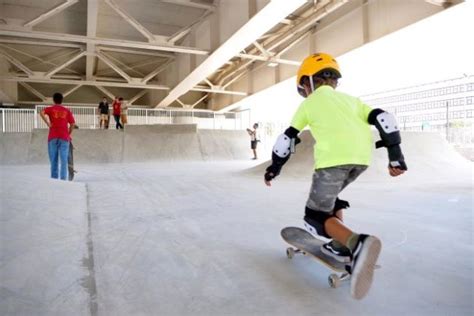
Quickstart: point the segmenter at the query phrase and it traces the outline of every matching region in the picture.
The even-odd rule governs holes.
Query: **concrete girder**
[[[69,7],[77,3],[80,0],[66,0],[66,2],[64,2],[58,5],[44,13],[32,20],[24,24],[24,27],[28,28],[32,28],[34,26],[55,15]]]
[[[132,104],[147,93],[149,91],[144,89],[144,90],[141,91],[134,96],[130,99],[128,101],[129,104]]]
[[[77,60],[81,58],[87,54],[87,52],[83,51],[82,51],[64,63],[60,65],[59,65],[45,74],[45,77],[49,78],[54,74],[64,68],[71,64]]]
[[[32,70],[31,70],[18,60],[4,51],[0,50],[0,55],[1,55],[8,61],[12,64],[14,65],[24,72],[29,76],[35,75],[34,74]]]
[[[173,61],[167,61],[167,62],[159,66],[143,78],[141,82],[146,83],[160,73],[166,69]]]
[[[103,53],[97,52],[96,51],[95,55],[121,76],[128,82],[132,82],[132,78],[119,67],[105,56]]]
[[[192,54],[203,55],[207,55],[209,51],[190,47],[170,45],[124,40],[104,38],[90,37],[78,35],[66,34],[47,32],[26,31],[23,29],[4,27],[0,27],[0,35],[9,36],[28,38],[32,38],[63,41],[99,45],[103,45],[119,47],[143,49],[150,50]]]
[[[97,31],[98,9],[98,1],[94,0],[87,0],[87,38],[95,38]],[[97,44],[90,42],[86,42],[86,52],[88,53],[86,57],[86,80],[92,80],[94,76],[94,71],[96,58],[94,54],[95,54],[96,50],[95,45]]]
[[[155,42],[156,40],[155,36],[141,24],[130,15],[112,0],[105,0],[105,4],[106,3],[116,12],[128,23],[138,31],[146,38],[147,38],[149,42]]]
[[[187,0],[160,0],[161,2],[179,5],[184,6],[192,7],[196,8],[205,9],[211,11],[215,11],[216,7],[215,5],[211,4],[198,3]]]
[[[37,90],[25,82],[19,82],[19,84],[43,101],[47,101],[49,99]]]
[[[169,105],[179,97],[184,94],[220,67],[226,62],[248,46],[249,44],[253,42],[298,8],[305,3],[305,0],[295,0],[291,1],[281,0],[274,0],[268,4],[248,21],[248,22],[235,33],[223,44],[218,48],[193,71],[176,86],[157,106],[164,107]]]
[[[6,45],[0,44],[0,47],[3,47],[16,52],[18,53],[36,60],[36,62],[31,63],[33,64],[25,65],[29,68],[31,68],[39,64],[47,64],[56,67],[58,66],[58,64],[51,61],[58,58],[62,58],[64,57],[78,52],[76,51],[70,51],[59,55],[52,58],[44,59],[25,52],[15,48]],[[79,72],[73,70],[66,67],[65,69],[66,69],[74,73],[79,74]]]
[[[56,47],[75,48],[82,49],[84,46],[80,44],[65,43],[55,42],[35,41],[27,40],[22,40],[12,39],[0,38],[0,43],[1,43],[24,45],[45,46]]]
[[[96,86],[105,86],[114,87],[133,88],[145,89],[158,90],[169,90],[169,87],[162,85],[147,85],[139,83],[114,82],[87,80],[58,79],[53,78],[37,77],[29,78],[31,77],[5,76],[0,76],[0,80],[8,81],[21,82],[31,82],[53,84],[79,85]]]
[[[63,95],[64,98],[68,96],[81,87],[83,86],[80,84],[77,85],[64,92]]]
[[[118,59],[110,55],[105,53],[106,52],[101,52],[101,53],[112,61],[116,63],[120,66],[124,68],[129,70],[129,71],[133,72],[139,76],[143,77],[144,75],[143,73],[137,70],[132,66],[130,66],[126,64]]]
[[[105,88],[106,87],[100,86],[95,86],[96,88],[97,89],[103,93],[111,99],[115,99],[115,95]]]

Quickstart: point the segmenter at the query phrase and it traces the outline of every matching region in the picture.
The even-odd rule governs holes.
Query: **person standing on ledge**
[[[257,122],[253,125],[253,129],[247,128],[247,132],[251,138],[251,148],[253,152],[254,156],[252,159],[254,160],[258,159],[257,154],[257,145],[260,140],[259,139],[257,130],[259,126]]]
[[[71,111],[62,105],[63,97],[62,93],[55,93],[53,96],[54,105],[47,107],[40,112],[40,116],[49,128],[48,141],[48,152],[51,168],[51,178],[58,179],[58,157],[60,161],[59,176],[61,180],[66,180],[68,173],[68,158],[72,132],[75,126],[75,120]]]
[[[106,129],[107,124],[108,126],[109,112],[109,105],[106,97],[103,97],[103,99],[99,104],[98,108],[100,121],[99,126],[100,129]]]
[[[112,106],[113,108],[113,114],[116,124],[116,129],[123,129],[123,126],[120,122],[121,116],[121,102],[123,99],[121,98],[119,99],[116,97]]]

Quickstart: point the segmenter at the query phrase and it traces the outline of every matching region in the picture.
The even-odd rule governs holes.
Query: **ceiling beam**
[[[77,84],[79,85],[74,86],[68,90],[66,90],[63,94],[63,96],[64,98],[68,96],[81,87],[83,86],[81,84]]]
[[[126,40],[104,38],[90,37],[85,36],[60,33],[30,31],[20,30],[9,27],[1,26],[0,29],[0,35],[9,36],[28,38],[32,38],[63,41],[69,42],[84,43],[98,45],[105,45],[119,47],[143,49],[150,50],[192,54],[201,55],[207,55],[208,51],[191,47],[159,44]]]
[[[132,88],[146,89],[157,90],[169,90],[169,87],[162,85],[156,85],[136,83],[116,82],[99,81],[91,80],[80,80],[47,78],[43,77],[35,77],[31,78],[27,77],[11,76],[0,76],[0,80],[18,82],[31,82],[52,84],[56,84],[77,85],[96,86]]]
[[[48,99],[44,95],[34,88],[25,82],[20,82],[18,83],[31,93],[35,95],[37,97],[43,101],[45,101]]]
[[[78,2],[80,0],[66,0],[66,2],[64,2],[56,6],[48,11],[44,13],[32,20],[24,24],[24,27],[28,28],[32,28],[34,26],[55,15]]]
[[[128,81],[126,82],[131,82],[132,80],[132,78],[119,67],[105,56],[105,55],[97,51],[96,56],[105,63],[116,72],[126,80]]]
[[[0,44],[0,47],[3,47],[16,52],[23,55],[31,58],[35,60],[35,62],[29,63],[26,66],[30,69],[40,64],[47,64],[55,67],[59,65],[58,64],[51,61],[58,58],[64,58],[64,57],[78,52],[76,51],[78,50],[66,52],[52,57],[50,56],[46,59],[41,58],[15,48],[11,47],[7,45]],[[65,68],[69,71],[74,73],[79,74],[77,71],[67,68]]]
[[[96,86],[94,87],[103,93],[111,99],[115,99],[115,95],[105,88],[106,87],[100,86]]]
[[[0,38],[0,43],[14,44],[23,45],[44,46],[57,47],[78,48],[80,49],[84,47],[83,45],[79,44],[66,43],[54,42],[36,41],[26,40],[10,39],[4,38]]]
[[[216,9],[216,6],[212,4],[199,3],[190,1],[188,0],[161,0],[161,2],[167,3],[184,6],[191,7],[213,11]]]
[[[128,65],[116,58],[110,55],[105,53],[106,52],[101,52],[101,54],[105,56],[111,60],[112,61],[116,63],[120,66],[127,69],[132,72],[133,72],[139,76],[142,77],[145,75],[143,73]]]
[[[283,64],[296,66],[300,66],[301,62],[289,60],[279,58],[271,57],[272,56],[267,57],[258,55],[245,54],[242,53],[238,54],[238,58],[239,57],[247,59],[256,60],[262,61],[273,62],[280,64]]]
[[[212,93],[225,94],[232,95],[247,96],[248,94],[249,93],[238,91],[232,91],[226,90],[223,88],[211,88],[205,87],[197,86],[195,87],[190,89],[189,91],[194,91]]]
[[[152,33],[136,20],[129,14],[124,10],[119,7],[113,0],[105,0],[106,3],[116,12],[128,23],[144,36],[144,37],[148,39],[149,42],[154,42],[157,40],[156,39],[153,33]]]
[[[86,51],[82,51],[64,63],[54,68],[45,74],[45,76],[49,78],[56,73],[62,69],[66,67],[74,62],[80,58],[81,58],[87,54],[87,52]]]
[[[253,42],[272,28],[306,2],[305,0],[295,0],[291,1],[283,0],[273,0],[256,14],[242,27],[236,32],[223,44],[217,49],[193,71],[176,86],[157,106],[164,107],[168,106],[179,97],[187,92],[204,79]]]
[[[149,91],[147,90],[142,90],[130,99],[129,98],[128,103],[131,105],[132,104],[147,93]]]
[[[143,51],[130,49],[120,48],[107,47],[103,46],[99,46],[96,48],[100,51],[109,51],[114,52],[131,54],[149,56],[159,57],[166,58],[174,59],[175,57],[176,56],[172,53],[158,52]]]
[[[87,38],[95,38],[97,32],[98,10],[98,1],[94,0],[87,0]],[[94,55],[96,52],[96,44],[91,42],[86,42],[86,50],[87,54],[86,59],[86,80],[93,80],[94,76],[94,71],[96,60],[96,56]]]
[[[34,74],[32,70],[31,70],[18,60],[4,51],[0,50],[0,55],[1,55],[8,61],[24,72],[29,76],[35,75]]]
[[[155,69],[143,78],[142,81],[143,83],[147,83],[148,81],[152,79],[157,75],[166,69],[173,61],[167,61],[167,62],[161,65],[160,65]]]

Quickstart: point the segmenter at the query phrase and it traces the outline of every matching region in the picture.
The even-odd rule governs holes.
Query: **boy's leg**
[[[67,180],[68,166],[69,144],[69,141],[61,140],[59,140],[59,146],[60,166],[60,179],[62,180]]]
[[[57,143],[58,139],[53,139],[49,141],[48,142],[48,155],[49,155],[51,171],[50,172],[51,178],[57,179],[58,177],[58,148]]]
[[[381,249],[381,242],[377,237],[373,236],[356,234],[343,224],[343,222],[336,216],[334,208],[337,196],[343,188],[356,179],[367,167],[362,166],[340,166],[338,167],[316,170],[313,176],[313,181],[309,198],[307,203],[305,221],[314,227],[318,234],[335,240],[346,246],[351,250],[353,259],[351,270],[352,268],[351,294],[354,298],[359,299],[363,298],[368,292],[372,283],[374,268]]]

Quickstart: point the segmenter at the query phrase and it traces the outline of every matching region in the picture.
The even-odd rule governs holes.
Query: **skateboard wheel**
[[[295,252],[293,248],[290,247],[286,249],[287,258],[290,259],[292,259],[294,256]]]
[[[330,274],[328,278],[328,282],[331,288],[336,288],[340,286],[340,279],[338,275],[336,274]]]

